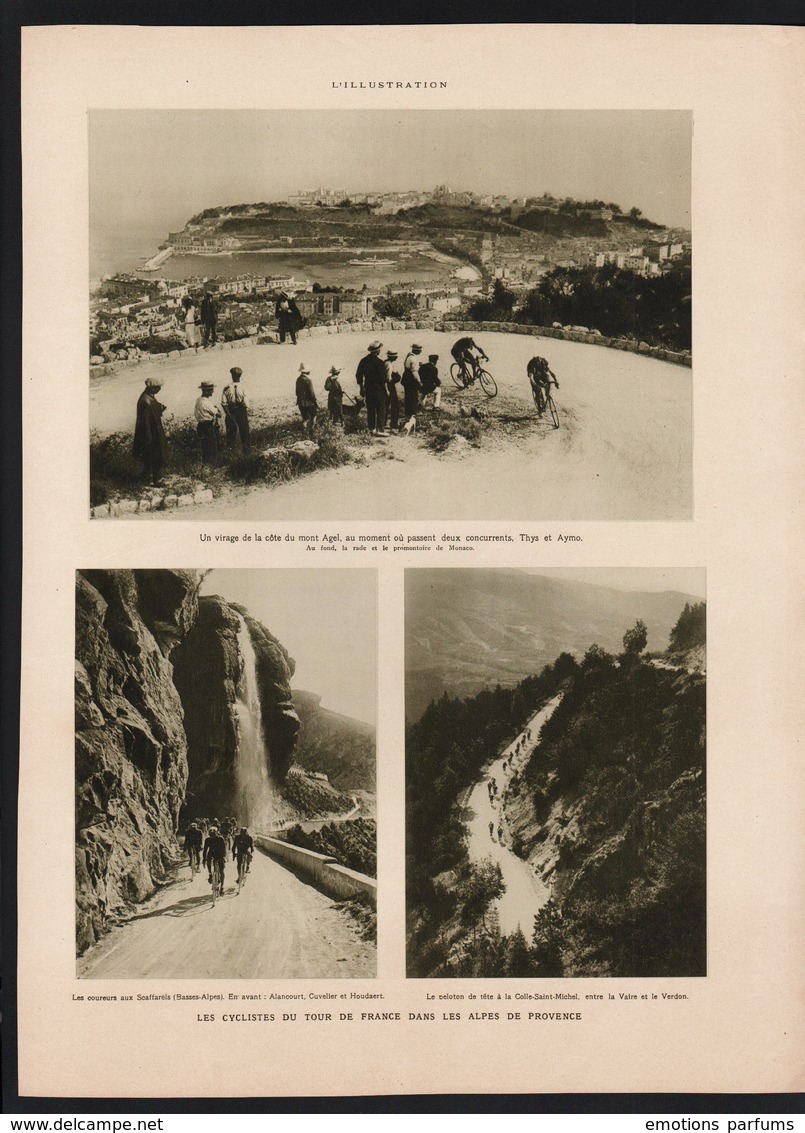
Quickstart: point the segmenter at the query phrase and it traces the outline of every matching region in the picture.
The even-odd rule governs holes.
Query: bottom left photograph
[[[75,752],[76,810],[75,877],[77,973],[78,978],[372,978],[376,977],[377,834],[376,822],[377,572],[360,569],[78,570],[76,578]]]

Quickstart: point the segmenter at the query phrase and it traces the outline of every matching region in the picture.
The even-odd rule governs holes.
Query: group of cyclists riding
[[[254,849],[254,842],[246,826],[241,826],[238,833],[236,818],[232,817],[219,822],[217,818],[210,821],[203,819],[191,822],[185,833],[184,848],[188,854],[191,877],[199,872],[202,864],[207,868],[209,882],[212,888],[213,904],[218,896],[224,893],[225,869],[227,857],[231,851],[232,860],[237,862],[237,893],[241,890],[249,871]]]
[[[481,362],[488,362],[488,356],[471,336],[465,336],[456,341],[451,351],[454,362],[451,368],[451,375],[458,388],[469,388],[477,379],[486,394],[492,398],[497,392],[497,385],[489,372],[482,367]],[[555,428],[559,426],[559,418],[551,393],[551,384],[559,389],[559,384],[545,359],[540,356],[534,356],[529,361],[526,368],[537,413],[541,419],[548,409]]]

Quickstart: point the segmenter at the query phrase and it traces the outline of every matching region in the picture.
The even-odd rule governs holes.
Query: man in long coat
[[[368,429],[374,435],[381,435],[385,432],[387,407],[386,394],[387,371],[384,363],[378,355],[383,346],[378,340],[369,345],[367,354],[359,362],[356,372],[356,378],[361,394],[366,401]]]
[[[296,346],[296,330],[301,325],[302,319],[299,309],[293,298],[288,296],[286,292],[281,292],[275,304],[275,317],[277,318],[279,327],[280,343],[285,343],[286,335],[290,335],[291,342]]]
[[[209,286],[205,290],[200,307],[200,316],[202,327],[202,339],[204,347],[215,344],[217,339],[217,330],[218,312],[214,296]]]
[[[157,400],[156,395],[161,389],[161,384],[157,379],[148,378],[137,403],[133,451],[135,458],[142,462],[146,480],[157,486],[160,482],[162,469],[167,455],[167,447],[162,418],[166,406]]]

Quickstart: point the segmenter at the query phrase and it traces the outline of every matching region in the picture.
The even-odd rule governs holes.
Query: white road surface
[[[126,518],[189,520],[386,520],[390,518],[434,520],[683,520],[692,517],[692,382],[691,369],[618,350],[516,334],[478,334],[503,396],[516,399],[525,420],[533,421],[534,412],[525,366],[534,353],[546,357],[561,385],[556,397],[562,423],[559,431],[546,426],[519,438],[516,421],[510,425],[510,438],[462,456],[437,457],[409,437],[377,442],[377,457],[367,467],[351,465],[315,473],[273,488],[236,489],[210,504]],[[133,430],[135,403],[147,376],[157,375],[165,382],[160,397],[177,419],[190,417],[201,380],[214,381],[218,397],[233,365],[243,368],[243,387],[254,406],[263,406],[282,416],[296,415],[294,386],[300,362],[308,364],[321,407],[327,405],[323,382],[331,364],[341,367],[345,391],[355,393],[354,370],[374,334],[365,331],[300,339],[298,345],[242,346],[159,363],[146,363],[90,379],[90,426],[100,434]],[[480,405],[490,415],[500,411],[500,399],[487,400],[479,390],[457,391],[449,378],[450,348],[457,335],[426,331],[395,331],[379,336],[403,357],[413,341],[421,341],[424,354],[439,353],[445,405]]]
[[[362,940],[350,915],[328,898],[261,853],[255,852],[247,883],[237,895],[235,862],[226,862],[226,891],[212,908],[210,888],[205,868],[191,880],[188,866],[178,869],[178,879],[155,895],[126,924],[111,931],[78,960],[77,975],[81,978],[239,978],[260,979],[373,978],[376,974],[375,945]]]
[[[485,770],[484,778],[474,786],[467,800],[465,811],[469,855],[476,862],[490,858],[500,866],[506,891],[495,903],[502,934],[509,935],[519,927],[530,941],[534,917],[550,897],[550,891],[525,861],[510,851],[511,839],[501,807],[501,800],[512,772],[523,765],[536,745],[540,729],[559,703],[560,697],[556,697],[531,718],[519,735]],[[497,794],[492,796],[488,787],[493,780],[497,783]],[[525,734],[530,730],[531,740],[524,741]],[[515,749],[522,740],[519,754],[515,755]]]

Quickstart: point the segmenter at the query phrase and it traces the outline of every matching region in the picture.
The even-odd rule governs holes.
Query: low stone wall
[[[150,494],[136,499],[122,499],[95,506],[90,509],[90,518],[106,518],[152,511],[168,510],[192,505],[212,502],[214,497],[211,488],[204,488],[190,493],[176,494],[156,489]]]
[[[432,317],[411,321],[374,319],[355,322],[321,324],[306,328],[297,334],[300,339],[359,332],[368,333],[392,330],[426,330],[449,333],[505,333],[557,339],[605,347],[641,354],[688,367],[692,365],[691,352],[676,352],[632,339],[611,338],[585,328],[563,327],[544,327],[513,323],[457,321]],[[113,373],[122,369],[154,362],[174,361],[212,350],[224,350],[277,342],[279,337],[272,331],[265,334],[217,344],[209,348],[196,347],[164,354],[144,355],[137,359],[128,359],[90,366],[90,377]]]
[[[359,895],[368,895],[375,905],[377,898],[377,883],[375,879],[339,865],[335,859],[262,834],[256,834],[254,838],[256,846],[270,857],[311,883],[329,896],[339,899],[345,899]]]
[[[451,321],[445,320],[434,329],[442,331],[460,333],[488,332],[523,334],[535,337],[550,338],[606,347],[644,355],[688,367],[692,367],[692,354],[687,351],[676,352],[632,339],[618,338],[611,338],[585,328],[563,327],[543,327],[512,323]]]

